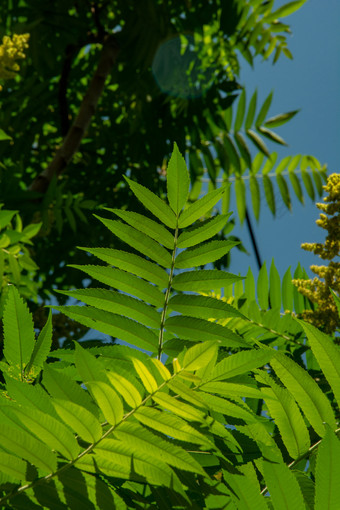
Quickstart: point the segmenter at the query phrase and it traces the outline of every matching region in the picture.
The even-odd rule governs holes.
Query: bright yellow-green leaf
[[[123,416],[124,412],[122,402],[120,398],[114,389],[108,384],[104,382],[96,380],[97,381],[86,381],[86,385],[93,396],[104,415],[109,424],[114,425],[120,422]]]
[[[155,379],[144,363],[139,360],[135,358],[131,358],[135,369],[147,391],[150,393],[157,391],[158,387],[157,383]]]

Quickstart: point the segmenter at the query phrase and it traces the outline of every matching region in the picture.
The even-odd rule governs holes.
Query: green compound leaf
[[[251,174],[250,177],[249,186],[251,195],[251,199],[254,213],[254,215],[257,221],[259,220],[260,212],[261,197],[260,193],[260,189],[258,181],[255,176]]]
[[[66,458],[70,460],[76,458],[80,450],[80,448],[73,434],[69,428],[55,418],[47,414],[36,409],[20,407],[14,407],[10,409],[20,420],[31,433],[35,435],[38,439],[44,443],[52,450],[58,451]]]
[[[315,498],[315,510],[331,510],[337,508],[340,498],[340,488],[339,484],[340,470],[339,457],[340,459],[340,442],[338,438],[334,433],[329,426],[327,426],[325,435],[321,443],[318,447],[315,476],[316,477]]]
[[[171,266],[171,255],[166,249],[143,233],[128,225],[116,220],[110,220],[94,215],[98,219],[112,232],[119,238],[135,249],[142,253],[166,268]]]
[[[185,205],[188,197],[190,180],[189,175],[184,158],[180,153],[177,144],[174,142],[174,149],[168,164],[167,171],[167,185],[168,199],[170,206],[176,215],[178,215]]]
[[[189,442],[195,444],[201,445],[207,448],[213,448],[213,445],[206,436],[198,431],[178,416],[168,413],[164,413],[151,407],[142,407],[134,413],[134,417],[140,422],[156,431],[164,434],[180,441]]]
[[[224,228],[231,213],[223,215],[217,215],[213,218],[209,218],[209,219],[199,224],[193,228],[181,233],[178,238],[177,245],[178,248],[187,248],[198,245],[200,243],[207,240],[215,235],[220,232]]]
[[[266,116],[271,105],[272,100],[273,96],[273,92],[271,92],[267,97],[264,102],[256,119],[255,124],[257,126],[262,126],[263,123]]]
[[[277,463],[264,461],[262,465],[265,479],[275,510],[304,510],[306,509],[302,494],[298,483],[292,472],[289,469],[283,462]]]
[[[218,363],[211,372],[208,377],[208,381],[216,381],[229,379],[239,375],[247,373],[250,370],[256,369],[268,363],[274,354],[271,350],[264,349],[253,350],[249,351],[244,351],[228,356]]]
[[[112,386],[102,381],[86,381],[86,385],[93,397],[96,401],[108,423],[114,426],[115,425],[120,422],[123,416],[124,412],[122,401]]]
[[[291,271],[290,266],[285,273],[283,278],[282,281],[282,301],[283,307],[285,311],[293,311],[294,296]]]
[[[253,94],[249,103],[248,110],[245,122],[245,129],[247,130],[251,128],[253,124],[254,119],[256,110],[257,98],[257,90],[255,90]]]
[[[278,376],[299,405],[317,434],[322,437],[325,433],[325,428],[324,424],[328,423],[331,427],[335,429],[335,417],[328,399],[311,376],[302,368],[282,353],[277,353],[270,363]]]
[[[125,211],[118,209],[103,208],[106,210],[112,212],[118,216],[131,226],[148,236],[159,243],[163,244],[166,248],[173,249],[174,243],[174,238],[172,234],[162,225],[151,219],[138,213],[130,211]]]
[[[237,208],[241,224],[243,224],[244,218],[245,220],[246,208],[246,191],[245,184],[242,178],[236,178],[235,185],[235,189]]]
[[[13,455],[11,455],[5,452],[0,452],[0,472],[2,477],[6,476],[9,481],[18,481],[18,482],[26,480],[28,475],[27,470],[27,463],[23,460]]]
[[[57,291],[60,293],[72,297],[96,308],[113,313],[119,314],[132,319],[145,325],[152,328],[159,328],[161,320],[161,315],[151,306],[143,302],[125,294],[117,292],[112,290],[87,288],[88,289],[79,289],[71,291]]]
[[[50,351],[52,342],[52,312],[50,311],[46,323],[42,329],[34,346],[34,348],[29,362],[25,368],[25,373],[28,378],[30,375],[30,371],[33,370],[36,374],[41,370],[46,359]]]
[[[80,248],[91,254],[111,265],[116,267],[122,270],[127,271],[137,276],[155,284],[162,288],[166,287],[168,283],[168,275],[165,270],[154,263],[147,260],[137,255],[125,251],[106,248]]]
[[[245,318],[245,316],[235,308],[224,301],[212,297],[195,295],[176,294],[170,300],[168,306],[170,310],[174,310],[183,314],[186,315],[199,318],[212,319],[224,319],[228,317],[236,317]]]
[[[88,327],[120,339],[137,346],[142,349],[154,351],[157,345],[158,339],[155,333],[142,324],[123,316],[88,306],[61,306],[59,307],[53,307],[72,319]]]
[[[191,225],[198,219],[202,217],[211,209],[215,206],[222,196],[226,189],[225,185],[224,187],[214,190],[208,193],[203,197],[192,204],[180,214],[179,220],[178,224],[180,228],[185,228]]]
[[[147,282],[133,275],[119,269],[115,269],[110,267],[97,266],[93,265],[71,265],[68,267],[73,267],[81,270],[93,278],[107,285],[132,295],[146,302],[158,307],[162,307],[164,303],[164,295],[159,289]]]
[[[273,215],[274,217],[276,213],[276,206],[275,201],[274,188],[271,180],[267,175],[263,175],[263,186],[265,194],[265,197],[269,208]]]
[[[133,365],[145,388],[147,392],[152,393],[156,392],[158,389],[158,385],[154,377],[145,364],[141,361],[136,358],[131,357],[133,364]]]
[[[295,459],[307,452],[310,446],[310,442],[309,433],[303,418],[299,409],[293,398],[287,390],[276,384],[272,378],[267,373],[258,371],[255,379],[271,386],[262,389],[266,395],[264,397],[269,413],[274,420],[279,430],[284,443],[290,456]]]
[[[7,363],[15,368],[18,378],[22,378],[24,373],[25,366],[29,363],[35,344],[35,337],[32,317],[27,306],[21,298],[17,289],[12,284],[8,291],[8,295],[3,316],[4,338],[4,348],[3,352]]]
[[[261,152],[269,158],[270,158],[270,153],[267,147],[261,137],[254,131],[249,129],[249,130],[245,131],[248,137]]]
[[[266,262],[264,262],[260,270],[257,282],[257,293],[259,304],[262,310],[267,310],[269,305],[268,298],[269,291],[269,287],[268,276],[266,266]]]
[[[281,17],[285,17],[293,13],[302,7],[303,5],[307,0],[296,0],[288,3],[280,7],[275,11],[269,15],[265,17],[264,22],[268,23]]]
[[[338,347],[330,337],[317,329],[312,325],[299,319],[298,321],[304,329],[313,352],[321,368],[333,391],[339,406],[340,406],[340,352]]]
[[[234,124],[234,131],[237,132],[241,129],[243,122],[245,112],[246,102],[246,94],[245,89],[243,89],[241,94],[239,97],[238,106],[236,114],[236,116]]]
[[[274,262],[273,258],[270,269],[269,282],[269,292],[270,298],[271,308],[276,308],[281,309],[281,285],[280,276],[276,268]]]
[[[218,348],[218,343],[205,341],[205,342],[197,344],[188,350],[185,355],[183,361],[183,368],[190,371],[197,370],[202,367],[209,363],[215,356],[217,352]]]
[[[228,241],[213,241],[203,244],[198,247],[190,248],[182,252],[176,257],[175,262],[175,268],[185,269],[208,264],[211,263],[220,258],[230,251],[230,249],[238,244],[238,242]]]
[[[265,500],[261,495],[256,484],[249,478],[235,474],[231,474],[224,470],[225,478],[227,482],[231,487],[233,491],[232,495],[232,499],[239,509],[264,510],[268,510],[267,504]],[[237,493],[237,496],[233,495]]]
[[[6,423],[0,423],[0,445],[6,449],[10,453],[17,455],[18,457],[26,460],[35,466],[41,469],[42,473],[47,474],[55,471],[57,466],[57,461],[55,453],[43,443],[24,430],[16,427],[12,427]]]
[[[106,374],[111,384],[119,394],[126,402],[130,407],[135,408],[139,406],[142,401],[142,397],[138,390],[132,382],[123,376],[109,370]]]
[[[296,115],[299,111],[300,110],[297,110],[293,111],[277,115],[266,120],[264,124],[266,127],[270,127],[273,128],[278,127],[286,123],[287,122]]]
[[[176,216],[171,208],[162,200],[148,189],[141,185],[131,180],[124,176],[124,177],[132,191],[141,202],[152,214],[166,225],[171,228],[176,228],[177,221]]]
[[[102,428],[100,422],[93,414],[83,407],[67,400],[62,400],[54,399],[53,404],[58,414],[63,421],[78,435],[86,442],[93,443],[99,440],[102,434]]]
[[[177,335],[181,338],[187,339],[191,341],[201,340],[203,336],[204,340],[218,340],[222,346],[233,347],[250,347],[241,337],[224,326],[201,319],[183,316],[174,316],[167,319],[165,323],[165,328],[169,331]]]
[[[205,473],[201,467],[190,454],[180,447],[170,443],[149,431],[144,427],[137,423],[130,423],[124,422],[115,430],[114,435],[125,444],[128,444],[137,451],[142,451],[151,455],[160,461],[165,461],[168,465],[191,472],[205,475]]]
[[[173,280],[173,287],[175,290],[186,291],[196,291],[200,292],[217,290],[242,280],[245,278],[223,271],[217,270],[201,270],[199,271],[186,271],[175,276]]]

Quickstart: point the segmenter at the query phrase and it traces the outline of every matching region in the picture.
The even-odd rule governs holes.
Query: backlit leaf
[[[242,178],[236,178],[235,183],[235,190],[237,209],[241,224],[242,224],[245,218],[246,206],[246,191],[244,182]]]
[[[251,174],[249,184],[253,209],[256,220],[259,220],[260,210],[261,197],[260,196],[260,189],[258,181],[255,176]]]
[[[287,146],[287,144],[284,140],[284,139],[274,132],[264,127],[259,126],[258,129],[263,135],[272,141],[281,145]]]
[[[243,314],[234,307],[222,300],[207,296],[193,295],[177,294],[171,298],[168,305],[169,309],[178,311],[185,315],[187,315],[199,318],[214,319],[224,319],[228,317],[244,317]]]
[[[115,437],[126,443],[136,451],[144,452],[160,461],[164,461],[169,465],[187,471],[204,475],[205,474],[199,464],[195,461],[192,456],[180,447],[173,444],[160,437],[155,435],[144,427],[137,423],[132,423],[124,422],[114,432]]]
[[[187,370],[196,370],[209,363],[211,359],[215,356],[219,345],[215,342],[206,342],[196,344],[187,351],[184,357],[183,362],[183,368]]]
[[[224,215],[217,215],[213,218],[210,218],[206,221],[201,224],[196,226],[181,233],[178,239],[177,244],[177,248],[189,248],[209,239],[218,233],[224,228],[231,213]]]
[[[0,445],[4,446],[6,450],[17,455],[33,464],[35,466],[39,467],[44,474],[48,474],[55,471],[57,466],[57,461],[54,452],[48,447],[40,441],[32,436],[30,433],[20,429],[12,427],[10,425],[0,422]]]
[[[36,371],[40,371],[49,353],[51,348],[52,338],[52,314],[50,310],[48,318],[38,337],[37,341],[35,343],[33,351],[29,362],[25,368],[25,373],[29,376],[30,371],[32,368]]]
[[[257,126],[262,126],[262,125],[270,107],[272,100],[273,96],[273,92],[271,92],[267,97],[264,102],[256,119],[255,124]]]
[[[182,441],[186,441],[194,444],[203,445],[208,448],[214,446],[210,442],[206,435],[202,434],[178,416],[168,413],[164,413],[151,407],[142,407],[134,413],[134,416],[137,420],[158,432],[160,432],[166,435]]]
[[[240,130],[242,126],[245,112],[246,100],[246,96],[245,89],[243,89],[241,94],[239,97],[238,104],[235,121],[234,124],[234,131],[236,132]]]
[[[133,227],[116,220],[112,220],[101,218],[96,215],[93,215],[98,219],[112,232],[121,240],[122,240],[140,252],[158,263],[164,267],[171,267],[171,255],[167,250],[158,243]]]
[[[72,319],[88,327],[133,344],[140,348],[153,351],[157,345],[157,337],[154,332],[142,324],[123,316],[88,306],[79,307],[81,306],[63,306],[61,307],[54,307]]]
[[[179,253],[175,261],[175,267],[180,269],[191,268],[196,266],[205,265],[213,262],[217,260],[230,251],[231,248],[238,244],[237,242],[221,240],[222,241],[211,241],[207,243],[203,244],[198,247],[189,248]]]
[[[291,272],[289,267],[285,273],[283,278],[282,281],[282,301],[283,307],[285,311],[292,311],[293,309],[293,300],[294,296],[293,291],[292,277]]]
[[[152,214],[166,225],[171,228],[176,228],[177,221],[174,213],[170,207],[162,200],[148,189],[134,181],[130,180],[125,175],[124,177],[128,184],[131,189],[136,196],[142,203]]]
[[[266,120],[264,124],[266,127],[270,127],[273,128],[278,127],[286,123],[287,122],[296,115],[299,111],[299,110],[289,112],[285,113],[274,116]]]
[[[262,371],[258,371],[256,378],[258,381],[266,383],[271,387],[262,389],[267,394],[264,397],[269,413],[274,420],[280,432],[281,436],[290,456],[295,459],[307,452],[310,446],[310,442],[309,433],[299,409],[293,398],[287,390],[276,384],[272,378]]]
[[[333,428],[335,428],[335,420],[333,412],[328,399],[311,376],[302,368],[282,353],[277,353],[275,357],[270,362],[277,375],[290,392],[305,414],[315,431],[322,437],[325,433],[324,423],[328,423]]]
[[[135,408],[139,406],[142,401],[142,397],[136,387],[127,379],[121,375],[116,373],[108,370],[106,374],[110,382],[130,407]]]
[[[243,278],[224,271],[214,270],[202,270],[198,271],[191,271],[183,272],[175,276],[172,283],[175,290],[192,291],[207,291],[219,289],[226,286],[243,279]]]
[[[244,138],[241,133],[236,132],[235,134],[234,134],[237,145],[242,156],[248,168],[251,168],[252,162],[251,154],[248,146],[245,139]]]
[[[264,350],[256,349],[258,350],[243,351],[226,357],[218,363],[207,377],[209,381],[214,381],[230,379],[238,375],[247,373],[249,370],[253,370],[262,366],[269,362],[269,360],[273,357],[274,353],[270,350]]]
[[[263,175],[263,184],[265,195],[266,200],[269,208],[274,216],[275,216],[276,212],[276,208],[274,190],[273,185],[271,180],[267,175]]]
[[[251,128],[253,124],[254,119],[256,110],[257,98],[257,90],[255,90],[253,94],[249,103],[247,114],[245,122],[245,128],[246,130]]]
[[[155,221],[141,214],[135,212],[116,209],[105,208],[105,210],[112,212],[118,216],[131,226],[142,232],[154,240],[162,244],[169,249],[173,249],[174,241],[173,235],[162,225]]]
[[[315,475],[316,479],[315,496],[315,510],[330,510],[334,509],[338,506],[340,495],[340,487],[338,482],[340,475],[340,465],[339,461],[340,455],[340,442],[338,438],[331,429],[327,426],[325,435],[321,443],[318,447]]]
[[[305,510],[305,505],[301,491],[298,483],[292,472],[289,469],[284,463],[276,463],[264,461],[263,466],[264,475],[268,490],[270,494],[275,510]]]
[[[274,263],[274,259],[272,259],[272,263],[271,263],[269,279],[270,279],[270,284],[269,288],[270,290],[270,303],[272,308],[276,308],[281,309],[281,285],[280,276],[277,269],[276,268]]]
[[[9,476],[9,481],[12,481],[12,477],[16,481],[25,481],[27,478],[27,463],[23,460],[15,456],[9,454],[1,450],[0,455],[0,471],[1,475],[5,475]]]
[[[335,344],[333,339],[313,326],[313,325],[303,321],[298,321],[304,329],[313,352],[321,368],[333,391],[339,406],[340,406],[340,352],[339,347]]]
[[[109,267],[90,265],[69,265],[72,267],[79,269],[95,279],[107,285],[132,295],[146,302],[161,308],[164,302],[164,295],[159,289],[134,275],[128,273],[122,270]]]
[[[257,282],[257,293],[259,304],[262,310],[267,310],[268,308],[268,301],[269,287],[268,276],[266,267],[266,263],[264,262],[260,270]]]
[[[165,328],[169,331],[176,334],[181,338],[187,339],[193,341],[202,339],[202,337],[206,340],[216,340],[220,341],[222,346],[235,347],[241,346],[246,347],[247,345],[240,336],[225,327],[218,324],[207,321],[203,319],[181,316],[174,316],[168,318],[165,323]]]
[[[86,381],[86,385],[103,413],[106,420],[113,426],[120,422],[123,417],[124,412],[122,403],[120,398],[114,389],[108,384],[102,381],[95,380],[97,381]]]
[[[270,158],[270,154],[268,149],[261,137],[254,131],[250,129],[246,131],[246,133],[249,138],[260,151],[269,158]]]
[[[27,306],[21,298],[17,289],[12,284],[8,291],[8,295],[3,315],[4,341],[4,346],[3,353],[8,363],[16,369],[18,377],[22,378],[24,373],[24,369],[31,357],[35,343],[35,338],[32,317]]]
[[[44,443],[52,450],[57,450],[65,457],[70,460],[76,458],[80,450],[80,448],[74,436],[69,429],[64,424],[53,417],[36,409],[20,407],[12,407],[11,412],[15,413],[28,430]]]
[[[186,203],[189,190],[189,175],[184,158],[180,153],[177,145],[175,142],[173,151],[167,167],[167,192],[169,203],[173,211],[178,215]]]
[[[87,288],[68,291],[57,291],[63,294],[74,298],[102,310],[128,317],[134,320],[152,328],[159,328],[161,316],[153,307],[143,302],[125,294],[114,291],[112,290]]]
[[[225,187],[220,188],[210,192],[200,199],[191,204],[188,208],[181,212],[178,223],[180,228],[184,228],[191,225],[198,219],[215,206],[222,196],[225,191]]]
[[[150,393],[156,392],[158,388],[157,382],[145,364],[136,358],[132,358],[132,360],[134,367],[142,382],[146,390]]]
[[[90,443],[94,443],[100,439],[102,434],[102,428],[100,423],[98,420],[93,414],[83,407],[67,400],[62,400],[54,399],[53,404],[60,418],[77,434],[84,440]]]

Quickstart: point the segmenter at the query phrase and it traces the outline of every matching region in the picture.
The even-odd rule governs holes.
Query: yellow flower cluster
[[[12,38],[8,36],[4,36],[2,42],[0,46],[0,79],[10,79],[15,77],[17,72],[20,70],[19,66],[16,61],[19,59],[25,58],[24,50],[28,48],[29,34],[21,34],[23,35],[14,34]],[[0,91],[2,88],[0,85]]]
[[[340,321],[335,302],[331,295],[330,288],[339,295],[340,293],[340,263],[331,260],[340,255],[340,174],[333,174],[328,177],[326,186],[324,188],[328,195],[323,199],[325,203],[319,203],[315,205],[321,210],[320,219],[315,222],[322,228],[327,230],[328,234],[324,244],[318,243],[305,243],[300,246],[304,249],[310,251],[324,259],[331,261],[328,266],[311,266],[311,270],[318,276],[312,280],[305,280],[299,279],[293,281],[299,292],[315,303],[317,307],[315,311],[307,310],[301,314],[303,319],[313,324],[327,333],[333,333],[340,325]],[[320,281],[321,277],[325,282]]]

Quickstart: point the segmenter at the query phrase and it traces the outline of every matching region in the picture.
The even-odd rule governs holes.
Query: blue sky
[[[300,109],[299,113],[287,124],[275,130],[289,144],[287,148],[268,142],[269,150],[278,152],[280,158],[290,155],[301,154],[311,154],[328,166],[328,173],[340,173],[340,33],[339,29],[340,15],[340,0],[308,0],[303,8],[284,19],[291,27],[293,34],[288,39],[289,47],[295,59],[289,60],[282,55],[274,67],[270,61],[262,62],[258,57],[253,70],[243,59],[239,83],[246,87],[248,101],[256,87],[258,91],[258,104],[262,104],[266,96],[273,90],[274,96],[268,117],[288,111]],[[315,221],[319,216],[319,212],[309,197],[305,197],[305,206],[301,205],[292,192],[292,213],[278,203],[278,215],[274,219],[263,201],[259,223],[252,217],[252,223],[261,253],[262,260],[266,260],[268,268],[273,257],[281,276],[290,265],[294,270],[298,261],[310,274],[309,265],[321,263],[319,258],[301,249],[301,242],[323,242],[325,238],[325,231],[315,225]],[[245,275],[249,265],[256,274],[257,268],[246,226],[235,226],[233,234],[241,237],[251,256],[233,250],[230,271]],[[275,6],[279,7],[288,1],[276,1]],[[236,212],[236,204],[232,201],[230,208]]]

